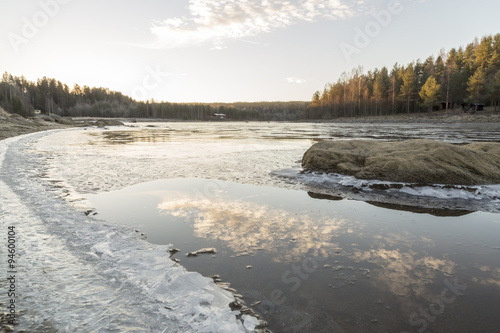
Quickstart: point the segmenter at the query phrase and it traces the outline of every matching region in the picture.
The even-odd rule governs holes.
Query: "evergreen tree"
[[[373,92],[375,103],[375,113],[379,115],[379,105],[383,102],[386,97],[388,89],[388,83],[387,85],[388,77],[387,70],[385,67],[376,75],[374,84],[373,85]]]
[[[312,105],[316,107],[320,106],[321,104],[321,93],[318,91],[316,91],[313,95],[312,101]]]
[[[469,98],[471,102],[484,102],[487,96],[486,83],[486,79],[485,70],[481,67],[472,75],[468,81],[468,85],[467,90],[469,94]]]
[[[402,74],[402,78],[403,84],[401,88],[400,94],[401,98],[405,100],[407,104],[407,113],[411,112],[410,111],[410,103],[414,98],[416,87],[416,79],[413,64],[411,63]]]
[[[439,101],[440,93],[440,84],[438,84],[435,78],[432,76],[427,79],[427,80],[420,91],[419,95],[423,101],[423,105],[431,111],[434,105]]]
[[[494,50],[491,56],[487,61],[487,65],[488,71],[487,75],[490,76],[494,76],[500,69],[500,53],[499,53],[495,50]]]
[[[400,87],[400,82],[398,72],[399,74],[399,68],[397,63],[396,63],[391,71],[390,78],[390,85],[389,92],[391,103],[391,113],[395,113],[396,111],[396,97],[399,93]]]
[[[474,68],[481,68],[488,69],[488,62],[491,58],[493,54],[493,40],[492,36],[487,36],[482,38],[480,43],[475,47],[474,54]]]
[[[20,115],[25,116],[25,110],[24,105],[20,98],[19,98],[16,96],[12,98],[12,102],[13,112]]]
[[[434,58],[435,57],[431,56],[427,58],[423,65],[423,70],[421,79],[424,84],[430,76],[434,76],[435,74]]]
[[[500,97],[500,69],[492,78],[490,83],[488,87],[488,91],[491,98],[495,106],[495,111],[497,111],[497,107],[499,103]]]

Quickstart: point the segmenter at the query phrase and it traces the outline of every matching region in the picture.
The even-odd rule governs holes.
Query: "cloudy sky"
[[[301,0],[88,0],[26,0],[14,1],[0,0],[0,71],[34,80],[44,76],[55,78],[71,86],[75,84],[105,87],[120,91],[137,99],[151,99],[175,102],[212,102],[309,100],[315,90],[321,90],[326,83],[336,81],[341,73],[361,65],[366,71],[399,63],[403,64],[437,54],[440,50],[465,45],[477,37],[500,32],[500,2],[496,0]]]

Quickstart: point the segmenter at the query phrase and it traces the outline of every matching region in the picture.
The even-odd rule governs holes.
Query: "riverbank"
[[[88,118],[81,120],[74,120],[68,117],[63,117],[56,115],[39,115],[29,118],[25,118],[19,115],[8,113],[1,108],[0,109],[0,140],[20,135],[42,131],[57,129],[63,129],[73,127],[97,126],[98,127],[124,125],[121,121],[114,119],[100,119]]]
[[[318,120],[318,122],[345,123],[500,123],[500,111],[488,108],[483,111],[478,111],[473,114],[469,113],[464,113],[460,108],[455,109],[421,113],[399,114],[374,116],[352,117],[344,117],[332,119]]]
[[[110,119],[102,118],[92,118],[82,117],[78,118],[63,117],[53,114],[49,116],[45,115],[39,115],[29,118],[25,118],[16,114],[11,114],[6,112],[0,108],[0,140],[19,135],[48,130],[75,127],[95,126],[100,127],[121,125],[125,122],[193,122],[188,120],[141,118],[137,119],[129,118]],[[426,113],[386,115],[380,116],[350,117],[345,117],[332,119],[310,120],[301,120],[296,122],[301,123],[343,123],[390,124],[417,124],[421,123],[438,124],[458,124],[463,123],[476,124],[500,124],[500,112],[488,108],[484,111],[479,111],[474,114],[465,113],[458,109],[449,110]]]
[[[55,122],[55,119],[48,117],[45,119],[52,119],[52,121],[46,120],[42,117],[30,119],[23,118],[23,117],[16,114],[10,114],[6,112],[0,108],[0,140],[24,134],[54,129],[58,129],[70,127],[70,126],[62,124]]]

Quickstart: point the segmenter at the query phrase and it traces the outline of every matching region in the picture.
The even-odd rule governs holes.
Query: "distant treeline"
[[[267,121],[292,121],[301,119],[310,102],[256,102],[218,103],[203,104],[173,103],[164,102],[158,103],[148,103],[138,103],[139,111],[137,117],[191,120],[211,120],[214,113],[225,114],[229,120],[244,120]]]
[[[469,44],[464,48],[452,49],[447,53],[441,51],[437,58],[430,56],[425,61],[417,60],[405,66],[396,64],[390,69],[383,67],[364,74],[361,67],[353,69],[351,73],[343,73],[336,83],[330,83],[325,86],[324,90],[315,92],[304,116],[309,119],[366,116],[416,112],[435,109],[442,107],[447,108],[459,107],[463,103],[479,103],[497,106],[500,98],[500,33],[493,36],[486,36]]]
[[[228,120],[260,120],[265,121],[278,120],[297,120],[301,118],[309,102],[277,102],[235,103],[231,104],[221,103],[208,104],[192,103],[174,103],[150,101],[146,102],[139,102],[119,92],[111,91],[109,89],[75,85],[70,89],[67,85],[55,80],[44,77],[34,82],[26,80],[23,76],[17,77],[5,72],[0,83],[0,106],[12,113],[16,113],[26,117],[33,115],[35,110],[39,110],[43,113],[52,113],[63,116],[80,117],[116,117],[139,118],[158,118],[180,120],[211,120],[214,113],[225,113]]]

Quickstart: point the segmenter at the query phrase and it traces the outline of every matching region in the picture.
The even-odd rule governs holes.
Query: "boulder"
[[[67,125],[74,126],[75,124],[74,120],[72,118],[68,117],[63,117],[55,119],[56,122],[63,125]]]
[[[465,185],[500,184],[500,143],[473,143],[465,145],[457,145],[440,141],[419,139],[393,142],[369,140],[323,141],[315,144],[306,151],[302,160],[302,166],[305,171],[316,171],[349,175],[362,179],[366,179],[423,184],[444,184]]]
[[[9,117],[9,113],[5,111],[1,106],[0,108],[0,117]]]
[[[216,250],[215,248],[204,248],[193,252],[186,253],[188,254],[186,256],[190,257],[192,256],[196,256],[199,254],[205,254],[203,253],[215,255],[217,251]]]

